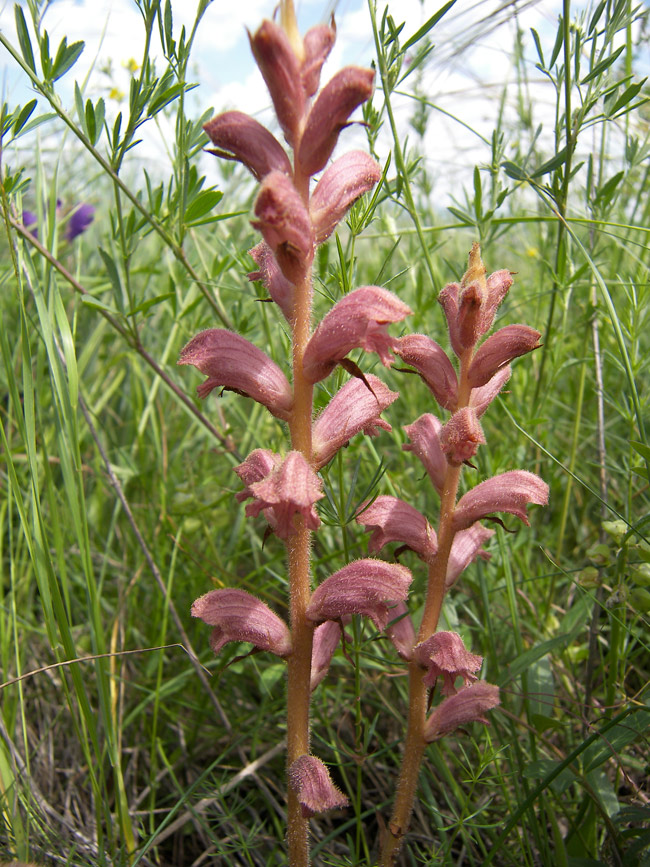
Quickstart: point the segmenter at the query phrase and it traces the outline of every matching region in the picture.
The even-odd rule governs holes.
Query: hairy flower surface
[[[281,657],[287,656],[291,651],[291,637],[287,625],[260,600],[243,590],[232,588],[212,590],[194,601],[191,610],[192,616],[202,619],[206,623],[214,627],[210,641],[211,648],[217,654],[227,642],[234,641],[251,642],[258,650],[269,651]]]
[[[368,352],[376,352],[385,366],[389,366],[394,362],[389,350],[396,348],[397,341],[388,335],[386,328],[389,323],[401,321],[413,311],[391,292],[376,286],[365,286],[354,290],[337,302],[320,323],[307,345],[303,360],[303,372],[308,381],[315,383],[325,378],[347,355],[353,348],[360,348]]]
[[[405,431],[412,443],[402,445],[403,451],[409,451],[416,455],[422,463],[438,493],[442,492],[448,467],[448,463],[441,446],[440,437],[443,426],[439,419],[427,412],[421,416],[413,423],[404,427]]]
[[[472,389],[470,395],[470,405],[474,410],[479,418],[483,415],[491,403],[500,392],[511,376],[511,369],[508,364],[499,370],[486,384],[480,387]]]
[[[277,170],[288,175],[292,173],[291,163],[283,147],[265,127],[251,117],[239,111],[228,111],[215,117],[202,127],[216,148],[209,151],[220,158],[241,162],[260,182],[270,171]]]
[[[514,515],[529,525],[525,508],[529,504],[547,505],[549,489],[547,484],[534,474],[523,470],[513,470],[498,475],[481,482],[462,497],[456,507],[453,519],[453,528],[458,531],[469,527],[475,522],[495,512],[506,512]]]
[[[453,414],[447,423],[443,426],[440,436],[440,443],[443,452],[450,464],[457,466],[471,459],[475,454],[479,445],[486,441],[475,411],[470,407],[463,407]]]
[[[395,351],[404,362],[414,367],[434,396],[440,406],[453,411],[456,407],[458,399],[458,383],[456,371],[444,350],[435,341],[423,334],[412,334],[404,337],[399,340]]]
[[[382,174],[380,165],[365,152],[356,150],[343,155],[328,167],[315,187],[310,200],[310,213],[316,244],[321,244],[329,237],[345,214],[356,200],[365,193],[371,190],[380,179]]]
[[[407,661],[411,660],[413,656],[413,650],[416,638],[414,627],[405,602],[399,601],[392,608],[390,612],[391,619],[385,631],[400,656]]]
[[[347,614],[360,614],[370,617],[378,630],[383,630],[391,618],[391,608],[398,602],[405,601],[412,578],[410,571],[403,566],[369,558],[352,562],[323,581],[313,593],[306,610],[307,617],[317,623],[329,620],[339,620]]]
[[[290,385],[281,370],[266,354],[240,335],[225,329],[208,329],[195,336],[182,350],[178,361],[179,365],[193,365],[209,378],[197,388],[198,395],[204,399],[214,388],[223,387],[252,398],[265,406],[277,417],[286,420],[293,404],[293,395]]]
[[[272,170],[263,180],[255,204],[255,213],[258,219],[251,224],[261,232],[265,240],[274,253],[278,264],[285,277],[295,284],[302,279],[313,258],[314,245],[309,215],[305,206],[291,179],[281,172]]]
[[[343,807],[348,805],[348,800],[332,781],[327,768],[321,760],[311,755],[303,755],[293,762],[288,771],[289,783],[298,796],[301,805],[302,815],[308,818],[330,809]]]
[[[380,428],[390,432],[391,426],[380,417],[380,413],[396,400],[399,394],[390,390],[380,379],[368,373],[364,381],[354,378],[348,381],[336,394],[314,422],[312,440],[314,461],[317,469],[328,463],[341,447],[347,444],[352,437],[361,432],[371,436],[377,434]]]
[[[260,280],[275,303],[279,306],[288,322],[293,322],[295,287],[283,274],[271,249],[264,240],[248,251],[250,255],[258,266],[259,270],[248,274],[248,280]]]
[[[280,455],[269,450],[265,449],[255,449],[248,456],[243,463],[234,468],[234,471],[239,477],[245,486],[244,490],[236,494],[236,499],[240,502],[250,497],[254,496],[250,488],[251,484],[258,482],[265,478],[282,463],[282,459]]]
[[[402,542],[414,551],[426,562],[431,562],[437,553],[437,540],[435,531],[424,516],[411,505],[396,497],[387,495],[380,495],[356,517],[357,522],[363,525],[372,532],[368,545],[368,550],[373,553],[380,551],[386,544],[396,541]]]
[[[435,709],[426,722],[424,733],[426,742],[432,742],[464,725],[477,721],[488,723],[484,716],[487,711],[493,709],[500,703],[498,687],[483,681],[479,681],[463,688],[456,694],[444,699]]]
[[[433,687],[438,677],[443,677],[442,695],[454,695],[457,691],[455,687],[455,682],[458,677],[463,677],[464,687],[477,680],[475,672],[479,671],[483,661],[482,657],[472,654],[466,649],[461,637],[457,632],[440,631],[414,647],[414,659],[428,671],[423,679],[426,686]]]
[[[297,153],[299,163],[305,174],[312,175],[324,168],[335,147],[341,130],[347,125],[350,114],[371,96],[374,88],[374,70],[350,66],[342,69],[327,83],[318,96],[308,115]]]
[[[446,590],[452,587],[464,570],[479,556],[485,559],[490,559],[491,554],[483,549],[483,545],[494,535],[494,531],[486,528],[476,522],[470,527],[455,534],[449,557],[445,583]]]
[[[507,365],[514,359],[539,347],[540,332],[525,325],[516,324],[504,327],[488,338],[477,351],[469,368],[468,379],[473,388],[486,385],[499,371],[503,367]]]
[[[312,692],[327,674],[334,653],[341,637],[342,631],[338,622],[332,621],[327,621],[318,625],[314,631],[312,648],[311,671],[310,688]]]
[[[294,519],[297,515],[301,515],[307,528],[314,530],[320,526],[320,520],[314,508],[315,502],[323,497],[320,480],[300,452],[290,451],[285,459],[262,480],[248,484],[247,487],[255,501],[247,506],[246,511],[247,516],[255,516],[264,511],[274,532],[281,538],[286,540],[296,529]]]

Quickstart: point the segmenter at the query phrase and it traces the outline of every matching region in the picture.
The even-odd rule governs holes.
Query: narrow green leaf
[[[67,47],[67,41],[64,37],[59,47],[51,72],[51,76],[53,81],[57,80],[73,67],[79,58],[85,47],[84,41],[78,41]]]
[[[548,68],[552,69],[555,64],[564,41],[564,29],[562,16],[558,16],[558,28],[556,36],[556,40],[551,55]]]
[[[599,20],[603,12],[606,7],[608,0],[600,0],[590,20],[587,33],[591,35]]]
[[[584,754],[584,772],[588,773],[603,764],[608,758],[617,756],[623,748],[634,742],[638,737],[642,737],[650,728],[650,707],[644,706],[639,706],[633,709],[627,719],[622,723],[609,730],[606,737],[588,747]]]
[[[610,55],[598,63],[593,68],[580,82],[583,85],[587,83],[605,72],[608,68],[614,64],[620,55],[625,49],[627,45],[623,44]]]
[[[23,57],[27,65],[31,68],[33,72],[37,72],[29,33],[23,11],[20,5],[15,4],[14,9],[17,34]]]
[[[406,41],[402,47],[402,52],[406,51],[426,35],[442,18],[455,4],[456,0],[447,0],[449,1],[435,13]]]
[[[508,177],[518,181],[525,181],[529,179],[528,174],[519,166],[515,163],[507,160],[502,163],[501,166]]]
[[[77,82],[75,81],[74,93],[75,107],[79,122],[85,132],[86,132],[85,123],[85,111],[82,93]]]
[[[80,299],[85,306],[107,312],[117,316],[121,315],[120,311],[99,299],[89,295],[85,295]]]
[[[92,101],[88,99],[85,106],[85,125],[88,137],[92,144],[94,145],[96,138],[96,129],[94,109]]]
[[[545,62],[542,48],[538,33],[534,28],[531,28],[531,34],[532,34],[539,60],[542,68],[545,68]]]
[[[614,116],[632,100],[637,96],[647,80],[645,77],[643,80],[630,85],[622,93],[608,112],[608,116]]]
[[[144,301],[127,313],[127,316],[133,316],[139,313],[145,313],[153,307],[174,296],[175,292],[167,292],[150,299]]]
[[[566,162],[567,148],[564,147],[552,158],[539,167],[531,176],[533,178],[538,178],[546,174],[555,170],[561,166]]]
[[[631,447],[647,461],[650,461],[650,446],[642,442],[638,441],[632,441],[631,439],[630,443]]]
[[[565,647],[573,638],[573,633],[565,633],[543,642],[530,649],[517,657],[508,665],[506,670],[497,678],[497,685],[503,686],[520,676],[523,672],[528,670],[532,665],[553,650],[557,648]]]
[[[186,210],[184,219],[187,224],[199,219],[204,216],[219,203],[223,196],[223,192],[216,190],[207,190],[200,193],[196,197],[189,205]]]
[[[35,109],[37,104],[37,100],[33,99],[24,106],[20,111],[13,124],[12,133],[14,137],[20,132]]]

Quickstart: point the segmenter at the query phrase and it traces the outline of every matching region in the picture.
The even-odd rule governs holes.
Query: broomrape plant
[[[478,679],[482,658],[468,651],[458,633],[437,631],[442,602],[465,568],[478,557],[489,557],[483,546],[494,532],[480,523],[497,512],[511,513],[527,524],[526,506],[547,503],[549,486],[533,473],[514,469],[483,481],[458,498],[461,471],[485,441],[480,419],[511,376],[511,361],[539,347],[540,333],[525,324],[508,325],[488,337],[497,310],[514,281],[508,269],[487,275],[477,243],[471,249],[468,267],[460,283],[449,283],[439,294],[457,366],[437,343],[423,333],[392,337],[387,326],[403,322],[412,312],[396,295],[379,286],[363,286],[347,293],[312,330],[312,265],[317,247],[327,241],[354,202],[381,181],[382,169],[366,152],[356,150],[329,161],[353,112],[373,95],[374,71],[350,66],[342,69],[319,91],[321,69],[336,39],[335,23],[315,27],[300,37],[291,0],[281,0],[279,23],[267,19],[249,39],[252,51],[266,84],[289,151],[260,123],[239,111],[227,111],[204,125],[217,157],[241,162],[259,182],[253,225],[263,238],[249,253],[259,268],[248,277],[261,281],[287,321],[291,335],[291,383],[276,362],[242,336],[223,328],[208,329],[195,336],[182,350],[178,364],[195,366],[208,378],[197,388],[201,398],[223,387],[255,400],[288,426],[289,439],[285,453],[256,448],[235,470],[245,487],[235,498],[248,501],[247,517],[263,516],[269,528],[286,546],[289,575],[289,624],[249,592],[234,588],[212,590],[194,602],[191,613],[213,627],[210,643],[216,654],[229,641],[246,641],[287,661],[288,862],[294,867],[309,863],[308,821],[314,814],[348,804],[322,760],[310,750],[310,695],[324,677],[352,615],[366,615],[379,631],[384,631],[408,667],[409,693],[406,739],[393,813],[381,842],[380,865],[392,865],[408,828],[420,767],[427,745],[484,716],[499,704],[499,688]],[[354,348],[377,354],[385,368],[398,358],[419,375],[448,419],[427,412],[405,428],[410,442],[404,447],[420,460],[441,501],[437,529],[412,505],[393,496],[380,496],[362,506],[355,519],[370,531],[369,552],[375,554],[390,542],[400,541],[427,565],[428,577],[425,606],[417,629],[406,604],[413,575],[405,566],[370,557],[350,562],[321,581],[311,570],[311,536],[321,525],[316,505],[324,496],[319,472],[354,435],[392,429],[380,414],[399,397],[377,377],[363,372],[348,356]],[[314,420],[314,388],[341,365],[352,376]],[[438,682],[442,699],[430,707]]]

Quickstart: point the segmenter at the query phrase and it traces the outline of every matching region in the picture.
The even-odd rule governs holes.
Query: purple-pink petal
[[[327,810],[347,806],[349,802],[345,795],[333,784],[328,770],[321,760],[311,755],[302,755],[290,765],[288,773],[289,782],[300,803],[302,816],[308,818]]]
[[[238,111],[228,111],[215,117],[202,127],[217,149],[210,152],[222,158],[241,162],[253,175],[259,181],[273,169],[291,175],[292,168],[288,157],[282,146],[272,134],[261,124],[250,116]]]
[[[380,495],[357,515],[356,520],[372,532],[368,545],[368,550],[373,553],[380,551],[386,544],[397,541],[404,543],[426,562],[431,562],[437,552],[437,537],[434,529],[420,512],[408,503],[396,497],[388,495]]]
[[[372,189],[380,179],[382,173],[380,165],[364,151],[351,151],[338,159],[328,167],[317,184],[310,199],[310,213],[316,244],[321,244],[329,237],[354,202],[364,194]]]
[[[496,512],[505,512],[513,514],[528,525],[526,510],[528,504],[546,505],[548,501],[549,487],[543,480],[534,474],[523,470],[513,470],[498,475],[481,482],[462,497],[457,504],[453,519],[453,528],[457,531],[468,528],[477,521]]]
[[[214,388],[223,387],[250,397],[267,407],[277,417],[287,421],[293,402],[293,393],[288,381],[280,369],[264,352],[236,333],[223,329],[208,329],[198,334],[182,349],[178,365],[193,365],[209,378],[197,388],[198,395],[204,399]]]
[[[273,301],[279,306],[288,322],[293,322],[295,287],[283,274],[271,249],[264,240],[248,251],[250,255],[258,266],[259,270],[248,274],[248,280],[260,280],[268,292]]]
[[[291,651],[291,637],[288,627],[280,617],[273,612],[260,600],[245,591],[233,588],[227,588],[211,591],[195,600],[191,609],[192,616],[200,618],[206,623],[214,627],[210,641],[213,650],[217,654],[227,642],[234,641],[250,642],[260,650],[269,651],[281,657],[287,657]]]
[[[320,92],[308,115],[304,131],[298,148],[297,159],[301,169],[306,175],[312,175],[324,168],[336,145],[340,131],[347,125],[350,114],[371,96],[374,88],[374,70],[350,66],[342,69],[334,76]]]
[[[336,303],[322,320],[306,347],[303,360],[303,372],[308,381],[315,383],[325,378],[346,356],[353,348],[360,348],[369,352],[376,352],[385,366],[390,366],[393,361],[390,351],[398,345],[398,341],[388,335],[386,328],[389,323],[400,321],[412,312],[399,298],[389,291],[376,286],[365,286],[351,292]]]
[[[472,389],[470,395],[470,406],[475,410],[477,417],[481,417],[485,412],[491,403],[500,392],[511,376],[511,369],[510,365],[506,365],[499,370],[486,384],[480,387]]]
[[[368,558],[352,562],[323,581],[315,590],[306,609],[306,614],[309,619],[317,623],[329,620],[339,620],[347,614],[361,614],[370,617],[378,630],[383,630],[392,618],[392,606],[406,599],[412,577],[410,571],[401,565],[387,563],[383,561]]]
[[[483,386],[503,367],[507,365],[514,359],[539,347],[540,332],[525,325],[517,324],[504,327],[488,338],[479,348],[473,358],[468,373],[468,380],[472,388]]]
[[[439,419],[431,414],[427,413],[420,416],[413,424],[403,427],[411,442],[402,446],[404,451],[409,451],[416,455],[422,463],[438,493],[441,494],[444,485],[445,477],[448,467],[448,463],[441,447],[440,436],[443,426]]]
[[[299,451],[290,451],[283,462],[261,481],[252,483],[248,487],[255,501],[247,506],[246,515],[257,516],[263,509],[268,516],[268,510],[272,510],[273,522],[270,522],[277,536],[285,540],[296,530],[295,517],[301,515],[307,529],[316,530],[321,524],[314,507],[315,502],[323,497],[320,479]]]
[[[433,687],[438,677],[443,676],[442,695],[452,695],[456,693],[455,682],[458,677],[463,677],[464,686],[477,680],[475,672],[479,671],[483,661],[482,657],[470,653],[466,648],[460,634],[453,632],[441,631],[436,633],[426,640],[415,646],[413,654],[415,660],[428,671],[422,681],[429,687]]]
[[[253,36],[249,36],[252,52],[270,93],[278,120],[290,145],[294,145],[298,127],[303,115],[305,104],[305,95],[302,82],[300,63],[283,28],[269,20],[265,20]]]
[[[297,283],[302,280],[313,258],[314,246],[309,214],[299,194],[290,178],[282,172],[272,171],[263,179],[255,205],[255,213],[258,219],[251,224],[261,232],[266,242],[273,251],[278,264],[283,274],[290,282]]]
[[[336,28],[333,15],[330,25],[318,25],[308,30],[303,41],[305,56],[302,66],[302,84],[306,97],[312,97],[319,88],[321,69],[330,52],[336,38]]]
[[[446,590],[451,588],[465,569],[479,556],[486,560],[492,556],[481,547],[494,535],[494,531],[486,528],[476,522],[470,527],[455,534],[449,557],[445,583]]]
[[[282,459],[280,455],[269,450],[265,449],[254,449],[241,464],[234,468],[234,471],[239,477],[245,486],[244,490],[236,494],[236,499],[240,502],[250,497],[254,496],[250,489],[250,485],[258,482],[265,478],[282,463]]]
[[[400,656],[409,662],[413,656],[413,649],[416,639],[414,627],[405,602],[399,600],[391,609],[390,613],[391,619],[385,631]]]
[[[450,464],[457,466],[471,459],[475,454],[479,445],[486,442],[480,423],[474,410],[468,405],[455,412],[443,427],[439,437],[442,450]]]
[[[380,417],[380,413],[396,400],[399,394],[390,390],[381,380],[370,374],[366,374],[366,383],[356,378],[349,380],[336,394],[314,422],[312,438],[313,456],[317,470],[327,464],[340,448],[347,444],[352,437],[361,432],[370,435],[378,434],[378,429],[391,430],[391,426]]]
[[[312,650],[310,688],[312,692],[321,681],[322,681],[328,672],[331,660],[341,638],[341,628],[338,622],[332,621],[327,621],[318,625],[314,631]]]
[[[458,381],[456,372],[449,358],[442,348],[437,343],[427,336],[422,334],[411,334],[399,339],[396,352],[404,362],[414,367],[434,396],[440,406],[453,411],[458,401]]]
[[[65,237],[67,241],[71,241],[79,235],[86,231],[94,219],[95,208],[91,205],[87,203],[81,203],[75,207],[69,217],[65,232]]]
[[[454,695],[446,698],[438,705],[425,723],[424,737],[427,742],[432,742],[464,725],[477,721],[488,723],[484,716],[486,712],[496,707],[500,703],[498,687],[483,681],[479,681],[464,688]]]

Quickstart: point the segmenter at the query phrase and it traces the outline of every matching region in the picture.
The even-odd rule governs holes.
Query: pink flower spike
[[[380,551],[386,544],[397,541],[404,543],[426,562],[431,562],[437,553],[438,545],[435,531],[424,516],[411,505],[396,497],[382,494],[356,516],[356,521],[368,529],[373,531],[368,544],[368,550],[373,553]]]
[[[485,385],[478,388],[472,388],[470,395],[470,406],[475,410],[477,417],[481,417],[485,412],[491,403],[500,392],[511,376],[511,368],[509,364],[499,370]]]
[[[466,529],[476,522],[495,512],[505,512],[510,513],[521,519],[525,524],[529,525],[526,513],[527,503],[546,505],[548,501],[549,487],[544,481],[534,474],[523,470],[513,470],[498,475],[482,482],[460,498],[455,510],[453,520],[453,529],[457,531]]]
[[[494,531],[477,523],[468,528],[456,533],[452,545],[448,563],[445,584],[445,590],[449,590],[455,583],[463,571],[479,556],[485,559],[490,559],[491,555],[481,547],[494,535]]]
[[[351,151],[338,159],[328,167],[317,184],[310,199],[310,213],[316,245],[323,243],[332,233],[354,202],[364,194],[372,189],[381,177],[382,173],[380,165],[363,151]]]
[[[340,70],[321,91],[309,113],[298,149],[297,160],[303,173],[312,176],[324,168],[335,147],[341,130],[347,125],[350,114],[360,105],[372,96],[374,85],[374,70],[350,66]]]
[[[222,158],[241,162],[253,175],[259,181],[272,170],[277,170],[290,175],[292,170],[290,161],[282,146],[267,129],[251,117],[239,111],[229,111],[217,116],[202,127],[216,147],[209,152]]]
[[[303,373],[309,382],[315,383],[325,378],[346,356],[349,351],[358,347],[368,352],[376,352],[385,366],[390,366],[393,361],[390,351],[399,343],[387,334],[386,327],[389,323],[401,321],[413,311],[392,293],[377,286],[366,286],[354,290],[337,302],[325,316],[310,339],[303,356]]]
[[[484,681],[480,681],[462,689],[456,694],[445,699],[435,709],[425,724],[424,736],[427,742],[432,742],[453,731],[459,727],[475,721],[479,721],[488,724],[483,714],[499,705],[499,688]]]
[[[265,20],[253,36],[249,35],[252,52],[271,96],[277,117],[288,143],[293,146],[296,133],[305,109],[305,94],[303,89],[300,71],[300,63],[283,28],[269,20]]]
[[[473,388],[484,386],[503,367],[516,358],[534,350],[539,347],[540,333],[530,327],[518,324],[504,327],[488,338],[477,351],[471,363],[468,373],[468,381]]]
[[[314,422],[312,439],[313,453],[316,469],[319,469],[328,463],[341,447],[347,444],[352,437],[361,432],[371,436],[377,434],[380,428],[390,432],[391,426],[378,416],[397,399],[399,393],[391,391],[381,380],[370,374],[366,374],[366,383],[356,378],[349,380],[336,394]]]
[[[320,584],[313,593],[306,610],[307,617],[317,623],[329,620],[339,620],[347,614],[361,614],[370,617],[378,630],[383,630],[392,618],[392,606],[406,599],[412,576],[408,569],[400,565],[369,558],[354,561],[332,575]]]
[[[453,411],[458,401],[458,381],[456,372],[449,358],[442,348],[433,340],[422,334],[412,334],[404,337],[399,340],[396,352],[404,362],[414,367],[436,399],[440,406]]]
[[[469,460],[475,455],[479,445],[486,442],[482,429],[475,412],[471,407],[463,407],[452,415],[448,422],[443,427],[440,436],[441,449],[452,466],[457,466]]]
[[[236,494],[236,499],[240,502],[250,497],[254,496],[250,489],[250,485],[260,481],[265,478],[283,462],[281,456],[266,449],[255,449],[248,456],[243,463],[234,468],[234,472],[237,474],[245,486],[244,490]]]
[[[345,807],[350,803],[345,796],[334,784],[324,763],[319,759],[310,755],[303,755],[291,764],[288,772],[289,782],[293,790],[298,796],[303,817],[309,818],[318,813],[331,809]]]
[[[195,600],[191,609],[192,616],[200,618],[206,623],[214,627],[210,641],[211,648],[217,654],[227,642],[233,641],[250,642],[259,650],[271,652],[281,657],[287,657],[291,651],[291,637],[287,625],[260,600],[243,590],[230,588],[211,591]]]
[[[463,677],[464,687],[477,680],[475,673],[481,668],[483,657],[471,654],[467,651],[459,633],[440,631],[414,647],[414,659],[428,671],[422,681],[429,687],[433,687],[438,677],[443,676],[443,686],[441,691],[443,695],[454,695],[457,691],[455,687],[455,682],[458,677]]]
[[[278,264],[285,277],[293,283],[298,283],[304,275],[313,258],[314,248],[310,218],[301,198],[290,179],[283,172],[271,171],[263,180],[255,205],[255,214],[259,219],[252,222],[253,227],[259,230],[274,253]]]
[[[307,528],[315,531],[321,524],[314,507],[315,502],[323,497],[320,479],[299,451],[290,451],[280,465],[261,481],[252,483],[248,486],[255,500],[246,509],[247,516],[257,516],[261,510],[272,510],[273,520],[271,524],[277,536],[286,540],[295,530],[294,516],[301,515]]]
[[[316,627],[313,638],[311,666],[310,688],[312,692],[324,678],[328,672],[331,660],[341,637],[341,628],[338,622],[332,621],[327,621]]]
[[[413,648],[415,644],[416,637],[412,621],[407,609],[405,602],[401,601],[396,603],[390,612],[391,620],[386,628],[386,633],[389,638],[395,647],[400,657],[409,662],[413,657]]]
[[[304,37],[304,49],[305,57],[302,67],[302,84],[306,97],[312,97],[319,88],[321,69],[330,52],[336,37],[336,27],[333,14],[330,25],[318,25],[308,30]]]
[[[279,306],[288,322],[292,322],[293,318],[295,286],[285,277],[280,268],[271,249],[264,240],[248,251],[250,255],[258,266],[259,270],[248,274],[248,280],[260,280],[275,303]]]
[[[403,427],[411,442],[402,446],[403,450],[413,452],[423,464],[436,490],[441,494],[444,485],[445,477],[448,467],[448,463],[441,447],[440,436],[443,426],[439,419],[428,413],[418,418],[413,424]]]
[[[281,419],[287,420],[293,403],[293,393],[288,381],[280,369],[264,352],[236,333],[223,329],[208,329],[195,336],[182,350],[178,361],[179,365],[193,365],[209,378],[197,388],[198,395],[204,399],[213,389],[221,386],[252,398],[267,407],[272,414]]]

